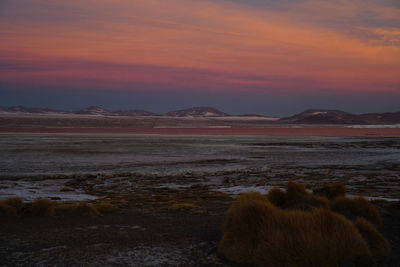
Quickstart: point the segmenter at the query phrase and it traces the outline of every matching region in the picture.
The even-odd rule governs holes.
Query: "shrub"
[[[357,217],[361,217],[377,225],[381,225],[381,217],[379,212],[377,208],[371,202],[366,199],[362,197],[350,198],[345,197],[338,197],[333,201],[331,203],[331,209],[336,212],[341,214],[354,221]]]
[[[6,199],[2,202],[10,206],[15,208],[17,212],[19,212],[23,209],[24,205],[24,203],[22,199],[18,197],[10,197]]]
[[[281,207],[283,207],[286,203],[287,200],[286,193],[282,190],[276,187],[274,187],[268,192],[267,197],[270,202],[276,206]]]
[[[218,250],[227,258],[235,262],[249,264],[253,263],[253,256],[260,229],[263,223],[263,218],[266,212],[266,203],[268,202],[267,197],[257,193],[247,193],[245,194],[240,194],[235,202],[231,206],[227,213],[227,216],[223,228],[223,236],[218,246]]]
[[[101,213],[92,205],[86,203],[86,202],[82,202],[76,207],[75,211],[77,215],[89,217],[96,217],[101,216]]]
[[[357,218],[355,222],[355,224],[357,228],[365,240],[366,240],[371,251],[374,255],[387,255],[390,251],[391,250],[390,245],[388,241],[383,235],[379,233],[375,226],[370,223],[366,220],[362,218]]]
[[[69,212],[74,211],[75,211],[78,205],[79,204],[73,203],[59,203],[61,204],[57,204],[55,207],[56,212],[61,211]]]
[[[229,209],[223,229],[223,236],[217,249],[227,258],[235,262],[260,266],[336,266],[340,260],[353,260],[361,255],[370,254],[367,244],[353,223],[345,218],[326,209],[320,208],[308,212],[283,210],[271,204],[266,197],[257,193],[252,193],[239,196]]]
[[[284,206],[285,209],[305,209],[309,210],[315,207],[322,207],[329,208],[329,200],[324,197],[314,195],[306,191],[305,187],[302,184],[289,180],[286,187],[286,203]]]
[[[14,207],[9,205],[4,202],[0,202],[0,218],[3,217],[17,217],[17,211]]]
[[[119,207],[108,202],[102,202],[104,201],[97,203],[93,205],[100,213],[109,213],[114,212],[120,210],[120,208]]]
[[[326,197],[330,200],[334,200],[336,197],[343,196],[346,194],[344,184],[341,182],[335,182],[335,183],[328,185],[325,186],[321,188],[315,189],[314,188],[313,193],[318,195]]]
[[[54,207],[53,202],[47,199],[38,199],[29,204],[29,211],[31,215],[36,216],[54,216]]]

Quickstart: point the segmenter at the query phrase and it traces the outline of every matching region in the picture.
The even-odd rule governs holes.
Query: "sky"
[[[353,113],[400,111],[400,1],[396,0],[166,0],[34,0],[0,0],[0,106],[20,105],[74,110],[93,105],[97,105],[110,109],[146,109],[158,113],[195,106],[212,106],[232,114],[254,113],[278,116],[285,116],[311,108],[341,109]]]

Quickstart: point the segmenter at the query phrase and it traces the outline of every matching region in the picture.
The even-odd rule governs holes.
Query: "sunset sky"
[[[341,109],[353,113],[392,111],[400,111],[400,1],[394,0],[181,0],[1,0],[0,5],[0,106],[18,105],[70,109],[77,109],[92,105],[98,105],[111,109],[145,109],[156,112],[195,106],[212,106],[233,114],[254,113],[283,116],[311,108]]]

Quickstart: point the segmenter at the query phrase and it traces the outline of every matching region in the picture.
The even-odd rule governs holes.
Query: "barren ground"
[[[89,202],[108,201],[120,207],[120,211],[93,218],[79,216],[71,212],[57,210],[55,217],[29,217],[0,219],[0,265],[9,266],[46,265],[57,266],[83,265],[96,266],[112,265],[145,266],[233,266],[217,255],[217,243],[221,237],[221,229],[227,209],[237,193],[249,191],[267,192],[273,186],[284,187],[289,178],[300,182],[310,189],[336,181],[345,183],[348,195],[361,195],[372,199],[380,208],[384,224],[379,230],[391,241],[392,253],[387,257],[376,259],[379,266],[397,266],[400,261],[400,195],[399,140],[389,138],[284,138],[273,137],[169,136],[49,135],[26,134],[20,135],[7,134],[0,137],[0,147],[3,152],[0,156],[0,199],[16,195],[29,201],[37,197],[50,197],[57,205],[85,200]],[[177,205],[185,204],[188,208],[174,209]]]

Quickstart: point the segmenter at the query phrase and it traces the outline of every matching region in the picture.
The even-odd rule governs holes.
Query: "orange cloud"
[[[28,80],[38,77],[55,81],[60,77],[92,80],[105,79],[125,84],[157,82],[161,85],[176,85],[190,87],[194,82],[201,87],[210,86],[219,90],[311,90],[326,89],[362,91],[396,91],[399,83],[400,61],[399,29],[390,29],[380,26],[356,25],[353,30],[358,32],[353,36],[347,32],[339,22],[354,17],[358,18],[366,7],[362,0],[354,4],[323,1],[306,1],[301,4],[292,4],[282,9],[257,8],[253,6],[229,2],[172,0],[168,1],[155,0],[139,1],[118,0],[82,1],[73,0],[61,2],[63,10],[56,4],[43,0],[29,10],[23,7],[15,7],[16,19],[6,19],[0,27],[0,53],[4,55],[14,54],[17,61],[29,55],[38,60],[64,61],[75,60],[173,68],[183,68],[188,71],[174,73],[143,69],[120,68],[116,70],[105,70],[93,64],[90,68],[61,68],[56,71],[14,72],[0,75],[1,80],[11,80],[23,76]],[[377,5],[373,7],[379,18],[394,18],[398,9]],[[337,22],[334,26],[326,26],[325,17]],[[286,79],[270,79],[270,77],[286,77]],[[220,73],[216,77],[209,73]],[[368,33],[368,38],[360,36]],[[257,79],[248,79],[255,75]],[[335,12],[341,16],[335,17]]]

